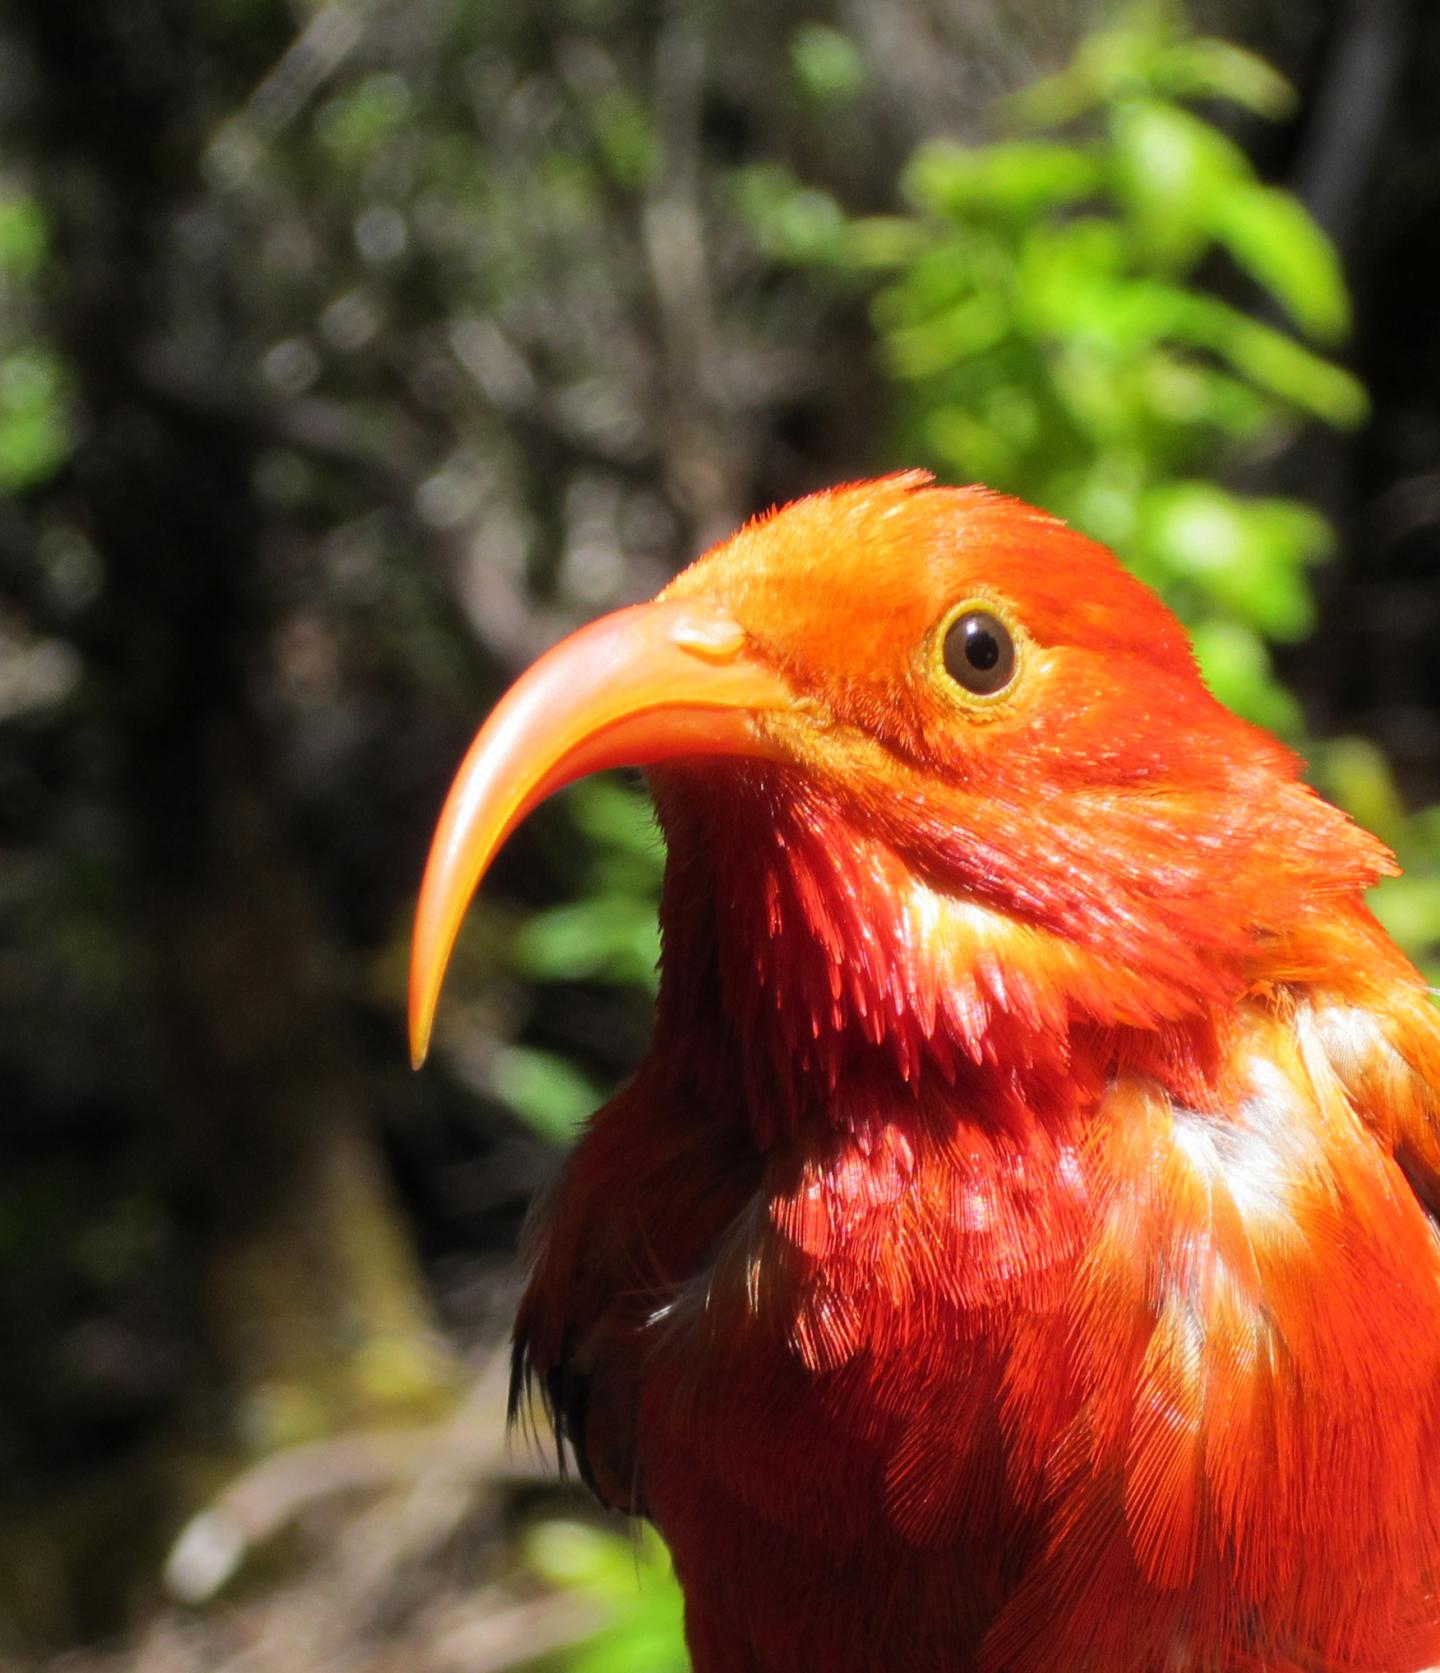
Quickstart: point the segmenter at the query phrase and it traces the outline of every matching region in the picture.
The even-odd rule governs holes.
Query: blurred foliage
[[[662,1540],[648,1524],[638,1526],[632,1539],[621,1539],[583,1523],[557,1520],[538,1524],[528,1533],[521,1551],[534,1575],[549,1586],[575,1594],[598,1607],[608,1623],[579,1647],[523,1664],[534,1673],[683,1673],[690,1666],[683,1639],[682,1605]]]
[[[54,473],[68,454],[71,430],[69,382],[61,362],[45,344],[38,322],[38,295],[51,261],[51,234],[45,211],[32,195],[20,190],[0,188],[0,493],[16,493],[43,481]]]
[[[659,942],[656,907],[663,868],[663,848],[644,799],[612,780],[584,781],[569,792],[570,811],[586,845],[577,871],[578,899],[536,911],[514,933],[508,944],[508,967],[532,985],[583,980],[654,995],[658,972]],[[606,1093],[557,1052],[510,1045],[497,1052],[491,1071],[493,1088],[538,1134],[568,1144],[582,1120],[601,1103]]]

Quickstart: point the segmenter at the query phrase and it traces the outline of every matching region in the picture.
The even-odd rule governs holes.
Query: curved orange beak
[[[587,773],[616,766],[645,766],[681,756],[778,754],[756,719],[766,712],[794,708],[795,700],[781,678],[748,650],[744,630],[716,607],[687,600],[668,600],[624,608],[578,631],[547,652],[508,691],[476,737],[449,792],[433,841],[418,902],[410,971],[409,1025],[412,1060],[417,1068],[426,1056],[443,977],[467,906],[497,851],[524,816],[551,793]]]

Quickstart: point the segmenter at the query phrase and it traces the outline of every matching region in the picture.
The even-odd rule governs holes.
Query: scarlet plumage
[[[713,613],[706,657],[740,655],[712,622],[731,623],[759,682],[747,742],[695,756],[679,741],[644,754],[668,847],[661,994],[653,1046],[632,1083],[593,1118],[537,1224],[516,1349],[602,1498],[653,1516],[675,1553],[696,1673],[1250,1673],[1408,1673],[1440,1658],[1440,1020],[1419,977],[1362,906],[1362,891],[1393,866],[1384,848],[1300,783],[1293,756],[1208,695],[1175,618],[1100,547],[1019,503],[907,474],[811,497],[749,526],[688,569],[661,597]],[[958,690],[936,648],[956,609],[979,602],[1015,634],[1016,676],[994,699]],[[439,971],[419,958],[424,1038]]]

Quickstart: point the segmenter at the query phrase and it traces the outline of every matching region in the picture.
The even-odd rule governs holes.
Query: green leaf
[[[1041,79],[1002,102],[1002,108],[1011,121],[1030,129],[1062,126],[1124,92],[1142,92],[1148,88],[1157,45],[1154,33],[1149,27],[1126,25],[1093,33],[1082,40],[1068,66],[1058,74]]]
[[[1009,142],[974,149],[948,141],[936,141],[921,146],[902,173],[902,193],[919,208],[942,216],[961,217],[978,213],[1000,213],[1019,218],[1032,218],[1048,210],[1079,202],[1093,193],[1101,183],[1101,170],[1094,156],[1079,147],[1035,142]]]
[[[18,195],[0,199],[0,275],[22,282],[34,279],[43,267],[49,253],[50,237],[47,217],[37,200],[27,195]]]
[[[837,29],[821,23],[809,23],[798,28],[790,43],[791,69],[802,91],[818,105],[833,107],[850,101],[860,92],[865,78],[864,64],[859,51],[850,38]]]
[[[871,308],[873,321],[882,338],[893,331],[924,322],[984,289],[1004,290],[1013,262],[998,251],[990,234],[978,233],[958,239],[949,238],[923,247],[897,280],[878,291]]]
[[[1260,115],[1278,119],[1289,114],[1298,102],[1292,85],[1261,57],[1231,43],[1210,36],[1178,41],[1160,51],[1153,60],[1151,73],[1155,87],[1179,97],[1220,98],[1240,105]]]
[[[1387,931],[1419,964],[1432,984],[1440,984],[1440,875],[1407,875],[1384,880],[1369,894],[1368,902]]]
[[[1179,269],[1189,265],[1209,243],[1216,206],[1234,196],[1253,176],[1245,153],[1209,124],[1173,105],[1158,100],[1133,98],[1117,103],[1111,114],[1116,190],[1147,256],[1166,268]]]
[[[1012,487],[1019,465],[1019,455],[1015,447],[981,418],[972,416],[959,405],[940,405],[928,418],[924,428],[927,446],[934,459],[944,467],[945,474],[959,481],[976,481],[1004,489]]]
[[[777,164],[755,164],[736,171],[733,181],[738,206],[762,249],[776,259],[797,264],[837,265],[844,262],[847,221],[838,203],[824,191],[801,184],[787,168]]]
[[[29,347],[8,355],[0,364],[0,491],[17,491],[36,485],[53,474],[68,456],[72,442],[68,408],[68,378],[59,359],[42,348]]]
[[[1143,357],[1136,385],[1139,396],[1156,417],[1175,424],[1209,427],[1226,435],[1245,438],[1256,435],[1274,415],[1274,403],[1247,382],[1203,360],[1168,352],[1158,345]]]
[[[1297,502],[1276,499],[1248,501],[1202,481],[1179,481],[1152,488],[1142,501],[1139,536],[1148,555],[1170,573],[1198,585],[1212,602],[1272,639],[1291,640],[1301,637],[1313,623],[1313,602],[1302,568],[1328,555],[1333,539],[1328,523],[1318,513]]]
[[[888,342],[888,359],[899,377],[916,378],[928,376],[960,360],[982,353],[1001,339],[1009,327],[1011,314],[1004,297],[991,293],[972,296],[920,324],[893,331]]]
[[[683,1603],[665,1548],[653,1529],[642,1525],[628,1538],[575,1521],[556,1521],[532,1527],[523,1541],[522,1552],[529,1567],[547,1584],[597,1605],[605,1622],[595,1633],[561,1655],[546,1656],[538,1665],[563,1673],[684,1673],[690,1664],[684,1646]]]
[[[581,1521],[557,1520],[543,1522],[529,1530],[523,1545],[525,1559],[538,1577],[553,1587],[581,1591],[604,1602],[633,1595],[637,1583],[636,1554],[629,1542]]]
[[[1365,418],[1369,405],[1362,385],[1350,374],[1274,328],[1253,319],[1213,297],[1153,280],[1135,286],[1135,325],[1155,336],[1163,335],[1216,352],[1259,387],[1308,414],[1344,429],[1357,424]]]
[[[901,268],[916,259],[927,243],[927,230],[913,219],[901,216],[870,216],[853,218],[846,228],[844,258],[847,266],[856,269],[883,270]]]
[[[574,1139],[576,1127],[604,1101],[604,1095],[577,1067],[555,1054],[511,1044],[497,1051],[490,1064],[489,1080],[495,1095],[514,1110],[537,1135],[558,1144],[568,1144]]]
[[[623,985],[653,986],[659,946],[653,899],[631,895],[592,894],[570,903],[549,908],[530,917],[516,933],[511,945],[511,961],[516,972],[534,981],[593,979]]]
[[[691,1666],[683,1637],[683,1606],[676,1602],[668,1612],[668,1618],[655,1621],[637,1620],[603,1635],[577,1650],[567,1662],[566,1673],[687,1673]]]
[[[1297,738],[1303,730],[1303,717],[1298,701],[1275,680],[1266,648],[1254,630],[1234,620],[1210,619],[1192,625],[1192,644],[1202,673],[1212,691],[1226,705],[1253,722],[1286,737]]]
[[[1360,823],[1394,848],[1403,841],[1406,825],[1406,811],[1388,761],[1382,751],[1368,739],[1345,737],[1328,740],[1317,754],[1316,776],[1327,794]]]
[[[1016,260],[1016,284],[1022,321],[1034,335],[1086,338],[1109,334],[1116,309],[1124,307],[1130,284],[1125,275],[1125,240],[1114,222],[1095,216],[1085,216],[1056,225],[1042,220],[1024,232]]]
[[[600,93],[589,107],[590,122],[606,171],[619,186],[632,190],[642,187],[657,175],[662,161],[662,150],[648,106],[627,89],[616,87]]]
[[[1345,335],[1350,325],[1349,303],[1339,260],[1334,247],[1298,199],[1286,192],[1255,184],[1217,194],[1210,208],[1213,232],[1243,268],[1279,301],[1303,330],[1318,339],[1332,343]]]
[[[1096,456],[1089,468],[1061,477],[1054,492],[1046,496],[1049,506],[1092,536],[1120,552],[1125,552],[1133,541],[1140,487],[1148,467],[1143,455],[1119,445],[1106,448]]]
[[[1215,346],[1236,367],[1261,386],[1300,409],[1341,429],[1361,424],[1368,412],[1368,400],[1363,387],[1350,373],[1310,351],[1283,334],[1253,320],[1243,319],[1222,332]]]
[[[595,777],[582,780],[568,792],[569,811],[580,831],[596,845],[617,850],[648,863],[657,880],[663,869],[664,852],[648,798],[641,792],[612,777]]]

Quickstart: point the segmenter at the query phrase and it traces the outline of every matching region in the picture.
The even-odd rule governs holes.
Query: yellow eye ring
[[[978,598],[967,600],[950,612],[937,630],[934,639],[938,671],[966,702],[992,703],[1009,692],[1021,668],[1020,638],[990,600]]]

